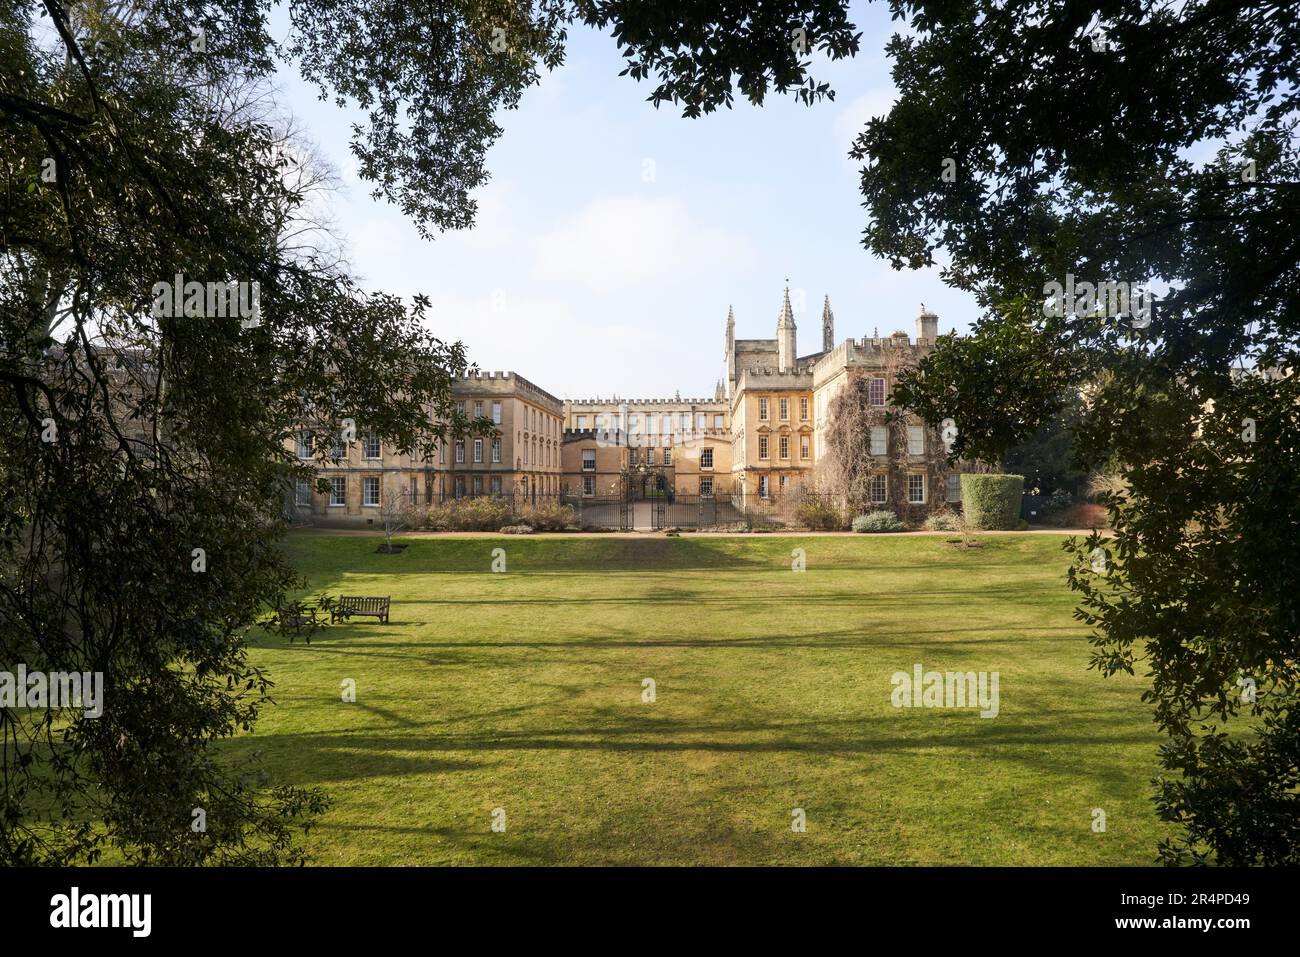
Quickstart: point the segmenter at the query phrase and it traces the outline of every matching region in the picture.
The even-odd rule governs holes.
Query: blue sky
[[[581,27],[572,31],[565,64],[524,95],[519,109],[501,114],[505,132],[487,156],[492,181],[477,194],[481,208],[475,229],[424,241],[396,207],[371,200],[346,147],[351,113],[322,102],[291,71],[281,74],[287,105],[341,174],[345,188],[332,208],[365,286],[406,295],[422,291],[433,300],[433,332],[466,345],[470,358],[485,370],[514,370],[561,397],[710,395],[721,372],[726,313],[733,305],[739,338],[773,337],[786,276],[795,308],[801,354],[818,350],[823,295],[830,294],[838,339],[913,329],[922,301],[940,316],[940,330],[965,329],[977,314],[973,297],[942,285],[936,270],[895,272],[860,246],[864,218],[855,165],[845,154],[868,117],[886,112],[895,93],[882,47],[895,29],[885,4],[859,5],[852,17],[863,34],[861,55],[835,65],[819,59],[813,73],[836,89],[836,100],[807,108],[790,97],[773,97],[760,109],[745,103],[692,121],[646,102],[652,86],[617,75],[624,64],[612,39]]]

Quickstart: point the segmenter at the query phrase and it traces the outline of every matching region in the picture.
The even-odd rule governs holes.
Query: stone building
[[[630,493],[638,499],[670,492],[674,495],[731,496],[731,437],[727,404],[718,391],[713,399],[584,399],[565,402],[565,479],[568,492],[575,495],[611,494],[612,483],[603,476],[594,483],[592,469],[570,470],[569,464],[613,462],[613,457],[594,453],[605,446],[621,448],[620,469],[634,483]]]
[[[699,496],[744,505],[768,503],[816,487],[833,401],[852,381],[861,380],[871,406],[886,412],[897,375],[932,351],[938,336],[938,316],[922,307],[913,341],[905,331],[837,342],[829,296],[822,304],[820,350],[799,355],[797,326],[787,288],[777,314],[774,339],[737,339],[735,313],[729,308],[725,328],[724,371],[712,398],[580,399],[563,401],[516,373],[482,373],[456,380],[452,396],[469,418],[488,418],[499,431],[496,437],[466,438],[439,449],[428,461],[383,447],[359,423],[356,439],[319,473],[331,483],[328,495],[300,482],[295,498],[297,513],[314,520],[341,519],[375,523],[386,496],[426,505],[452,498],[482,496],[598,498],[625,495],[638,498]],[[870,429],[871,496],[873,503],[917,515],[958,499],[960,482],[948,467],[937,425],[913,418]]]
[[[489,418],[499,432],[495,437],[470,437],[441,445],[428,459],[384,445],[360,423],[355,423],[355,437],[341,435],[334,441],[333,454],[318,470],[318,477],[328,481],[329,491],[319,492],[310,481],[299,480],[294,495],[294,510],[301,520],[377,525],[385,502],[430,505],[450,498],[489,495],[537,498],[559,495],[562,481],[563,402],[515,372],[488,372],[462,377],[453,382],[452,395],[460,410],[470,418]],[[303,461],[313,458],[304,433],[294,441],[294,453]]]
[[[816,467],[823,450],[833,400],[856,376],[866,378],[871,404],[886,411],[896,376],[934,349],[938,335],[938,316],[923,307],[916,321],[916,342],[903,331],[835,344],[834,317],[828,296],[822,308],[821,350],[800,356],[797,347],[797,330],[787,288],[778,317],[775,339],[736,339],[734,314],[729,310],[726,326],[725,393],[730,403],[733,444],[733,494],[743,502],[768,500],[817,486]],[[946,501],[955,502],[960,489],[944,464],[946,453],[935,426],[914,417],[903,420],[898,429],[874,427],[870,445],[878,479],[873,476],[872,497],[878,505],[900,504],[924,512]]]

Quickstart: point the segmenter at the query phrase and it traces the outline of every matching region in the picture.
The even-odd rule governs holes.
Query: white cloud
[[[396,222],[390,218],[381,217],[366,219],[351,227],[347,234],[350,246],[358,262],[372,262],[394,256],[402,252],[405,246],[402,234],[404,223]]]
[[[540,237],[532,277],[544,280],[578,282],[597,292],[608,292],[670,278],[676,281],[710,270],[730,267],[743,260],[746,243],[741,235],[695,222],[681,200],[617,195],[594,201],[563,225]]]
[[[605,393],[627,385],[608,369],[609,362],[594,364],[577,360],[586,347],[607,358],[627,357],[639,361],[650,355],[662,361],[671,357],[658,355],[672,346],[664,341],[660,331],[646,324],[614,321],[603,310],[590,317],[576,315],[570,303],[560,299],[530,295],[502,287],[480,297],[432,297],[428,324],[431,331],[445,341],[463,341],[469,361],[478,363],[483,371],[514,371],[559,397]]]
[[[474,194],[477,208],[474,224],[469,230],[451,232],[444,235],[441,241],[449,244],[462,243],[468,248],[476,250],[497,249],[509,244],[515,237],[513,209],[508,199],[513,187],[508,183],[492,182]]]

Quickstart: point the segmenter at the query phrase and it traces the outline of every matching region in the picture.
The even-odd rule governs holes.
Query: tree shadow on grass
[[[916,725],[926,717],[865,716],[860,719],[697,721],[626,716],[607,708],[594,723],[544,729],[493,728],[450,733],[445,722],[433,721],[407,726],[418,734],[328,731],[257,735],[242,740],[264,752],[274,767],[276,755],[292,755],[292,761],[279,768],[298,784],[420,773],[433,774],[482,768],[483,762],[411,757],[412,753],[430,752],[501,757],[513,752],[601,752],[617,755],[689,753],[851,757],[893,754],[943,762],[953,755],[935,752],[963,751],[963,759],[980,758],[990,767],[1005,760],[1071,778],[1080,775],[1080,748],[1101,748],[1104,755],[1129,746],[1156,745],[1151,732],[1133,730],[1131,722],[1104,712],[1080,721],[1077,712],[1060,712],[1013,724],[1005,719],[984,720],[969,712],[966,720],[936,729]],[[1091,773],[1111,782],[1121,782],[1130,768],[1117,756],[1093,765]],[[1060,723],[1067,718],[1076,730],[1060,731]]]

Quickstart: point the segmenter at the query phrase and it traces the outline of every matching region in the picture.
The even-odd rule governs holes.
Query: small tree
[[[393,553],[392,536],[398,532],[413,526],[413,511],[415,507],[412,496],[408,493],[396,493],[386,490],[381,494],[380,516],[385,536],[385,541],[382,551],[386,553]]]

